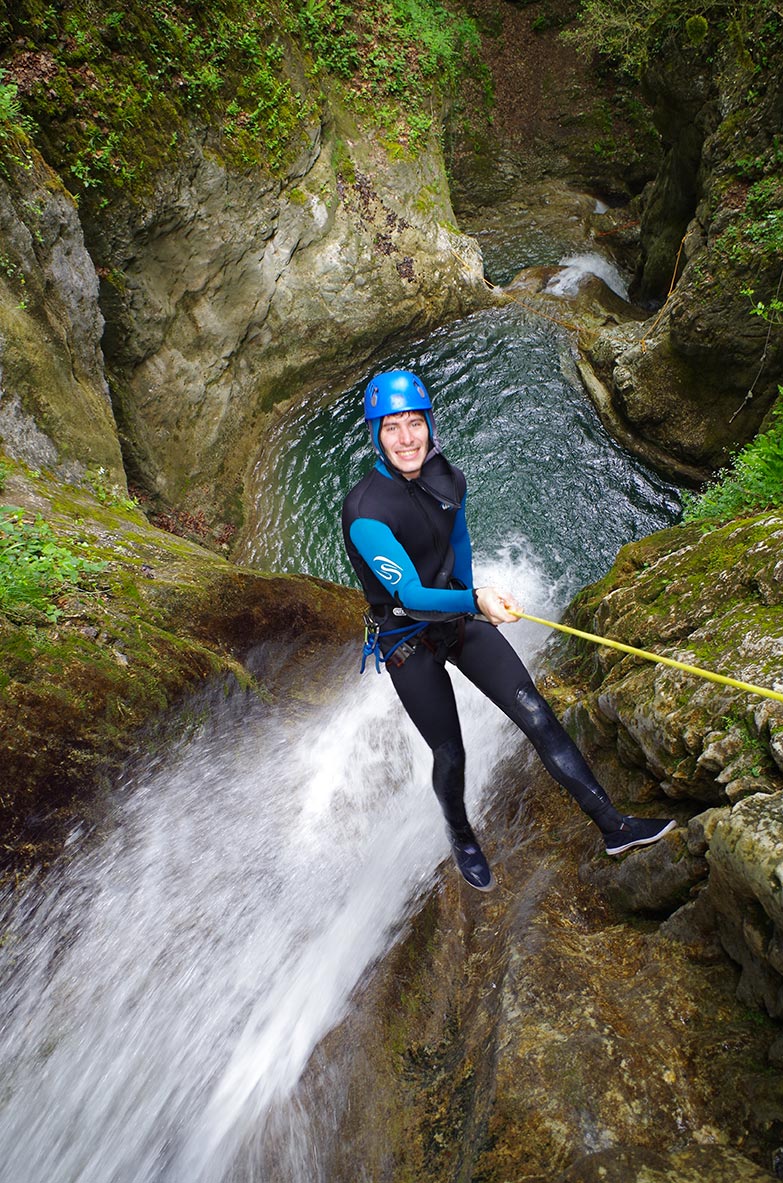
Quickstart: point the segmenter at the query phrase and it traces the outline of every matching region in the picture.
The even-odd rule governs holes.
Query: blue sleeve
[[[466,521],[465,508],[466,494],[458,511],[455,519],[451,537],[451,544],[455,558],[453,573],[454,577],[467,588],[473,589],[472,554],[472,549]]]
[[[436,619],[439,614],[458,615],[477,612],[472,590],[437,589],[424,587],[411,560],[388,526],[374,519],[358,518],[350,526],[351,541],[375,577],[406,610],[412,613],[432,614]]]

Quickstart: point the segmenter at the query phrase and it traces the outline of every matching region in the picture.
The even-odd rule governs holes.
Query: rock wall
[[[708,1177],[728,1183],[766,1179],[781,1136],[781,1077],[768,1069],[777,1027],[757,1017],[735,998],[736,975],[717,949],[697,951],[664,936],[651,923],[621,924],[615,906],[590,873],[608,864],[610,876],[631,867],[639,879],[656,848],[611,861],[602,853],[597,832],[521,749],[495,777],[496,792],[481,838],[498,876],[497,891],[484,897],[460,883],[450,859],[442,866],[441,879],[390,954],[359,991],[351,1015],[317,1052],[296,1098],[297,1112],[309,1120],[325,1173],[334,1182],[355,1179],[359,1165],[368,1178],[423,1183],[481,1183],[654,1180],[665,1183]]]
[[[0,141],[0,211],[3,360],[2,435],[12,453],[36,463],[69,464],[68,475],[78,478],[86,468],[103,468],[111,484],[125,485],[123,462],[131,481],[158,505],[210,523],[224,537],[243,520],[246,486],[272,407],[330,380],[358,374],[387,337],[435,324],[487,301],[478,247],[456,229],[438,134],[440,114],[434,94],[430,137],[413,150],[397,137],[390,139],[367,113],[361,124],[325,80],[312,84],[313,62],[293,43],[286,49],[284,90],[296,88],[298,128],[283,162],[243,163],[221,137],[222,114],[164,104],[148,116],[132,115],[142,129],[147,118],[150,143],[116,185],[108,147],[88,149],[71,183],[84,178],[79,206],[27,142],[15,149],[5,133]],[[8,101],[16,105],[16,89],[30,97],[41,124],[38,138],[52,161],[67,169],[68,124],[60,127],[49,51],[29,52],[12,42]],[[62,114],[77,118],[85,103],[99,107],[104,95],[89,99],[89,86]],[[90,117],[109,124],[114,115],[90,107]]]
[[[351,1015],[317,1052],[297,1096],[297,1109],[309,1119],[330,1179],[354,1179],[358,1162],[371,1178],[396,1180],[567,1183],[601,1181],[770,1180],[780,1156],[783,972],[783,705],[595,645],[559,640],[551,645],[542,682],[615,800],[629,812],[675,816],[680,824],[661,843],[607,859],[597,833],[521,748],[495,775],[495,794],[480,834],[498,878],[498,891],[484,898],[459,883],[451,861],[394,949],[360,989]],[[577,598],[568,615],[572,625],[780,691],[783,621],[783,517],[771,513],[704,533],[700,527],[676,527],[624,548],[612,572]]]
[[[672,36],[652,63],[644,82],[664,147],[664,159],[654,181],[627,213],[640,219],[640,255],[633,298],[659,309],[642,325],[605,330],[588,349],[588,357],[606,389],[605,398],[619,423],[671,457],[673,471],[701,470],[705,474],[726,463],[732,451],[759,431],[783,377],[783,335],[778,327],[752,315],[748,289],[764,304],[776,298],[780,280],[779,250],[773,243],[783,201],[779,186],[776,142],[782,102],[777,42],[762,34],[751,53],[729,35],[695,48]]]
[[[617,876],[605,871],[593,876],[619,907],[671,917],[664,930],[695,947],[703,946],[711,931],[742,970],[739,995],[776,1018],[783,1018],[783,883],[780,875],[781,800],[783,800],[783,704],[683,672],[583,644],[579,658],[555,658],[567,723],[616,798],[641,806],[675,809],[686,828],[656,847],[645,861],[643,874],[630,858]],[[781,693],[780,669],[783,655],[783,519],[775,514],[743,519],[704,534],[700,526],[678,527],[623,548],[611,573],[575,599],[569,620],[585,630]]]
[[[486,300],[478,248],[455,229],[441,153],[436,140],[418,157],[392,159],[343,112],[312,129],[310,144],[281,184],[256,171],[237,175],[194,140],[175,171],[162,178],[142,220],[130,209],[90,228],[89,237],[103,277],[101,305],[107,322],[104,345],[130,469],[143,486],[171,505],[204,511],[211,520],[241,521],[244,483],[263,439],[265,417],[276,404],[334,376],[358,372],[375,347],[392,334],[436,323]]]
[[[87,470],[105,469],[105,482],[125,488],[125,474],[104,371],[101,344],[103,320],[98,303],[98,277],[86,247],[76,204],[52,171],[27,144],[18,143],[15,152],[4,151],[6,166],[0,178],[0,439],[6,452],[35,468],[47,467],[70,479],[80,479]]]
[[[228,687],[245,692],[248,707],[277,701],[317,702],[334,668],[341,669],[349,639],[353,663],[362,616],[359,593],[302,576],[269,576],[238,567],[191,542],[153,528],[127,499],[104,498],[54,479],[51,473],[30,473],[24,464],[4,461],[3,499],[25,510],[28,520],[41,514],[60,543],[102,567],[91,580],[54,590],[56,617],[50,621],[28,604],[18,603],[0,611],[0,748],[2,756],[0,884],[4,885],[61,855],[66,838],[78,827],[101,828],[105,798],[121,780],[128,761],[170,750],[210,709],[210,695],[224,696]],[[260,647],[267,647],[267,660],[259,659]]]

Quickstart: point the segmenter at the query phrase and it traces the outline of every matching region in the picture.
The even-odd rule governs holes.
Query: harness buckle
[[[386,657],[386,665],[390,664],[398,668],[402,666],[408,658],[414,654],[419,637],[412,646],[406,640],[397,645]]]

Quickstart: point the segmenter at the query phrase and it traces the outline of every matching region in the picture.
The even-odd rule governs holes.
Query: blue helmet
[[[432,409],[432,403],[423,382],[413,373],[401,369],[382,373],[371,380],[366,388],[364,399],[365,418],[367,422],[382,418],[387,415],[410,411],[428,411]]]
[[[382,420],[385,416],[410,411],[423,412],[428,425],[433,445],[437,447],[437,438],[431,413],[432,405],[429,395],[421,379],[410,371],[395,370],[379,374],[369,382],[365,390],[364,403],[365,417],[376,453],[385,460],[379,437]]]

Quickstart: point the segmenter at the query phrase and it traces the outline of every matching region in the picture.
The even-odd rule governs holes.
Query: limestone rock
[[[775,565],[783,536],[781,516],[772,514],[727,525],[703,535],[697,527],[675,528],[623,549],[611,574],[578,596],[569,613],[572,623],[643,649],[657,651],[670,658],[775,689],[783,649],[780,610],[758,594],[756,579]],[[597,649],[586,655],[588,677],[599,684],[568,710],[567,717],[589,752],[594,749],[599,763],[609,744],[623,768],[631,768],[640,784],[652,777],[669,797],[718,807],[752,793],[777,791],[781,786],[778,747],[783,729],[783,710],[779,704],[671,668],[620,657],[614,651]]]
[[[284,179],[275,182],[258,170],[238,174],[205,150],[194,133],[176,168],[161,178],[143,216],[130,205],[87,227],[103,276],[102,305],[107,322],[105,345],[131,466],[142,483],[171,504],[204,511],[209,519],[239,520],[244,485],[262,443],[265,418],[276,404],[305,390],[331,368],[337,376],[356,369],[381,340],[404,329],[433,323],[487,301],[478,247],[454,228],[442,155],[435,141],[414,160],[393,160],[343,113],[339,125],[314,126],[308,151]]]
[[[720,48],[709,42],[699,51],[670,36],[648,69],[645,87],[664,146],[664,158],[656,178],[641,197],[640,258],[633,298],[658,307],[633,333],[610,325],[587,348],[592,387],[602,391],[597,401],[607,426],[643,455],[658,452],[660,467],[693,480],[725,465],[734,449],[756,434],[776,396],[783,357],[783,338],[760,318],[751,315],[746,289],[753,289],[754,299],[769,303],[778,289],[780,266],[775,250],[735,250],[733,242],[752,240],[742,221],[752,221],[747,200],[752,188],[737,162],[741,140],[747,160],[765,161],[774,150],[780,100],[780,67],[770,59],[760,96],[749,102],[749,56],[737,53],[729,38]],[[766,217],[773,221],[778,212],[773,204]]]
[[[101,342],[103,319],[98,306],[98,277],[85,245],[76,205],[32,148],[25,148],[26,164],[13,166],[0,179],[0,238],[4,247],[0,259],[0,439],[7,454],[33,466],[54,469],[70,479],[78,479],[88,469],[103,469],[107,483],[125,490],[125,474],[104,372]]]
[[[648,1150],[622,1148],[600,1151],[581,1160],[557,1178],[557,1183],[703,1183],[706,1179],[713,1183],[765,1183],[776,1176],[736,1151],[717,1145],[705,1145],[667,1154]]]
[[[630,852],[618,863],[609,865],[605,862],[583,866],[581,872],[582,880],[599,888],[619,911],[632,913],[667,914],[686,901],[694,886],[707,876],[707,865],[703,857],[692,855],[687,849],[684,835],[677,829],[650,848]]]
[[[783,1018],[783,791],[769,796],[758,795],[744,800],[718,823],[710,843],[710,867],[709,898],[717,914],[720,936],[729,954],[743,968],[738,994],[750,1004],[764,1008],[774,1017]]]
[[[778,702],[676,670],[597,649],[582,652],[579,691],[569,690],[565,719],[599,776],[618,802],[649,804],[649,813],[664,814],[671,808],[660,800],[662,793],[691,815],[688,825],[646,852],[630,853],[614,874],[602,866],[583,869],[584,880],[598,886],[624,911],[675,911],[663,930],[706,961],[714,956],[716,937],[741,970],[740,997],[778,1017],[783,1016],[782,781],[780,762],[783,710]],[[568,619],[579,627],[749,683],[779,691],[783,636],[777,578],[783,521],[777,513],[732,522],[706,533],[692,526],[673,528],[622,549],[611,573],[575,598]]]
[[[311,1073],[300,1099],[314,1122],[337,1123],[338,1138],[326,1136],[329,1178],[352,1178],[358,1161],[371,1179],[411,1178],[423,1183],[462,1178],[496,1183],[615,1179],[680,1183],[683,1179],[762,1180],[779,1140],[781,1078],[768,1070],[767,1052],[776,1034],[733,998],[735,974],[722,954],[706,944],[700,952],[651,932],[651,926],[622,923],[585,867],[606,866],[609,876],[627,871],[648,882],[643,862],[668,845],[672,856],[683,851],[682,832],[619,863],[597,853],[594,833],[539,771],[528,769],[522,801],[511,762],[492,816],[486,848],[498,876],[498,891],[485,898],[457,885],[450,863],[444,864],[442,882],[412,919],[406,934],[362,990],[353,1013],[328,1040],[321,1059],[343,1083],[338,1101]]]

